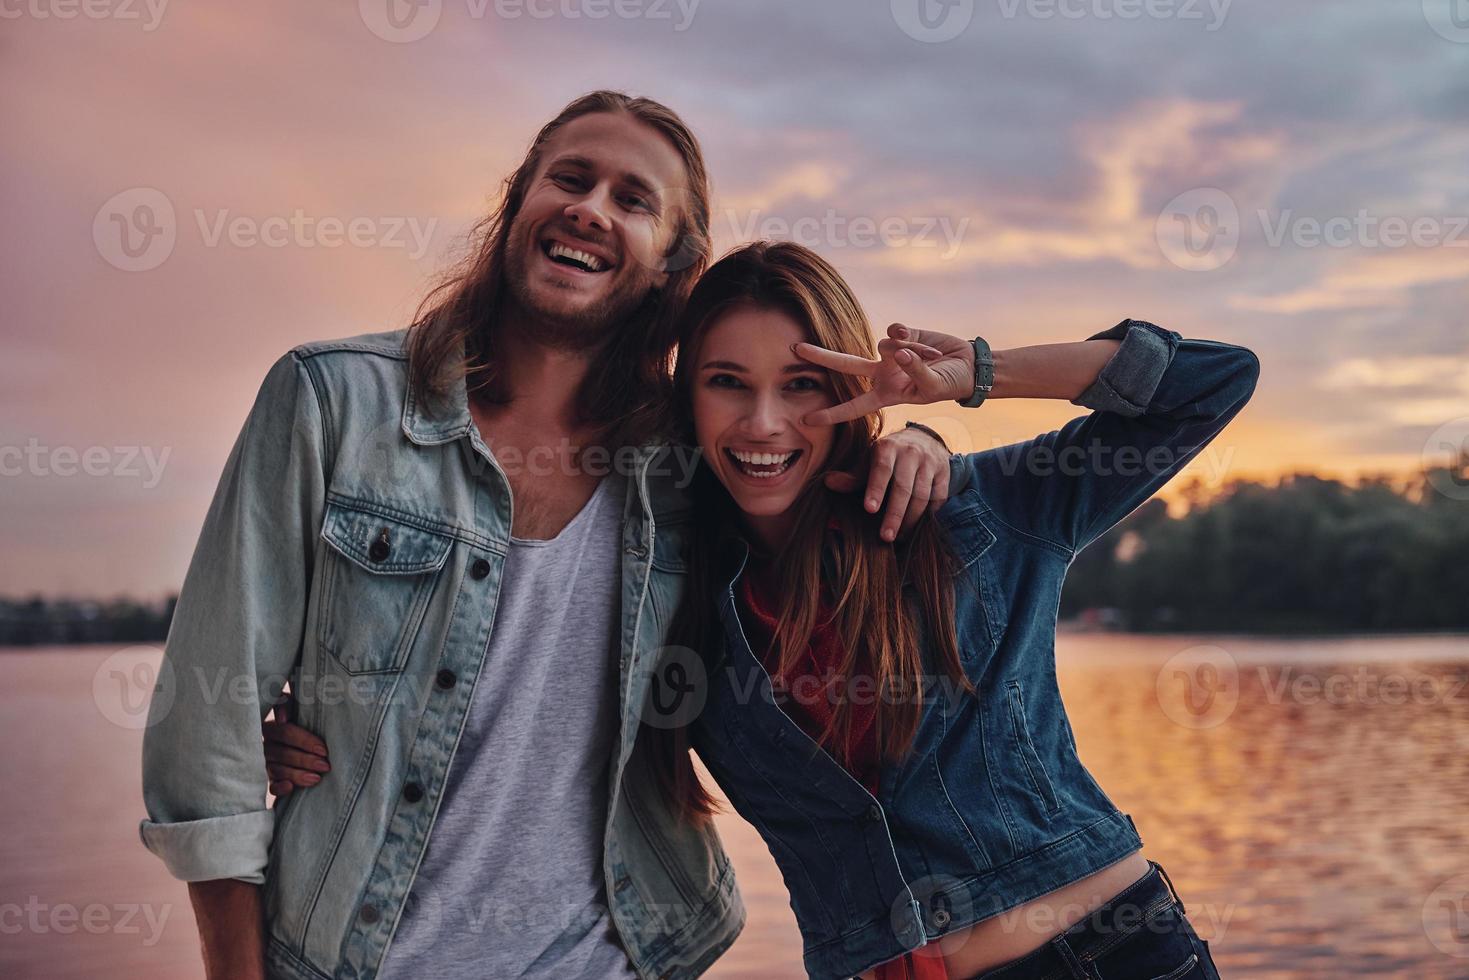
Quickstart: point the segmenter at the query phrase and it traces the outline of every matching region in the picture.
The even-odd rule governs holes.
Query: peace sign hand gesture
[[[936,331],[918,331],[895,323],[888,327],[888,337],[878,343],[879,358],[875,360],[836,352],[805,342],[794,345],[793,350],[798,357],[827,369],[870,378],[873,383],[870,391],[841,404],[811,412],[802,421],[808,425],[835,424],[875,412],[885,407],[902,404],[925,404],[970,397],[974,389],[974,352],[971,343]]]

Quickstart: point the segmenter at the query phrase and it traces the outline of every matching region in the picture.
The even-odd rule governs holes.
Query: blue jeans
[[[1161,866],[1151,862],[1150,872],[1071,928],[1031,954],[978,975],[972,980],[1220,980],[1205,941],[1198,937],[1185,915],[1186,911]]]

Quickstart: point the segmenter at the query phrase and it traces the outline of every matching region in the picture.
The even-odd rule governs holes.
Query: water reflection
[[[1356,975],[1425,978],[1469,978],[1469,636],[1306,640],[1063,634],[1058,640],[1059,676],[1083,758],[1118,805],[1133,815],[1151,856],[1167,867],[1227,978],[1337,978]],[[140,727],[127,703],[109,704],[108,687],[94,685],[113,648],[0,651],[0,733],[6,745],[0,777],[8,802],[0,845],[0,976],[202,978],[187,890],[138,841]],[[722,978],[800,978],[799,940],[779,876],[758,835],[732,815],[720,819],[751,915],[745,933],[709,975]]]

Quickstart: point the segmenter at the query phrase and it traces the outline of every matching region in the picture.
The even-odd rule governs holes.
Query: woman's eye
[[[819,391],[823,389],[822,385],[817,379],[806,376],[795,378],[788,386],[793,390],[802,392]]]
[[[716,374],[709,377],[708,384],[713,387],[738,387],[742,385],[739,380],[733,376],[728,374]]]

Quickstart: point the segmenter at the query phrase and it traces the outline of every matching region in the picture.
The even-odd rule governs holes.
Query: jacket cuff
[[[140,822],[139,831],[143,844],[153,853],[162,859],[171,875],[181,881],[198,881],[234,878],[254,884],[263,884],[274,827],[274,812],[268,809],[238,814],[171,823],[160,823],[145,819]]]
[[[1109,329],[1090,336],[1087,340],[1118,339],[1122,343],[1091,385],[1069,403],[1074,405],[1131,417],[1144,413],[1182,338],[1180,334],[1145,321],[1127,319]]]

